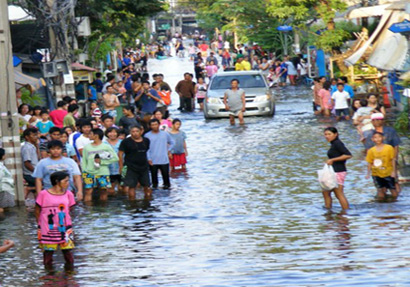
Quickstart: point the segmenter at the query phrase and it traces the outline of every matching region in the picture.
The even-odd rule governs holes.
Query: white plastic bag
[[[318,170],[318,177],[319,183],[323,190],[332,190],[338,187],[338,185],[337,181],[336,174],[332,166],[330,165],[325,164],[323,169],[322,170]]]

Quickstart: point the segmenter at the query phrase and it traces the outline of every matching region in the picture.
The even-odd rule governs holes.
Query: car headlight
[[[261,95],[263,96],[259,96],[255,97],[254,102],[262,102],[269,101],[270,99],[270,95]]]
[[[207,100],[208,103],[211,104],[220,104],[222,103],[220,99],[215,97],[209,97]]]

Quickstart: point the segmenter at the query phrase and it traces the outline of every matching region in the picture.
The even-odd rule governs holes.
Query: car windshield
[[[228,75],[226,76],[217,76],[212,80],[212,84],[211,85],[210,90],[227,89],[231,88],[231,82],[234,78],[235,79],[239,80],[239,87],[242,88],[262,88],[266,87],[266,85],[261,75]]]

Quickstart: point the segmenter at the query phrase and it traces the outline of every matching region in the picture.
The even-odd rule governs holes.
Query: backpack
[[[158,91],[158,93],[160,96],[165,105],[168,106],[170,105],[172,101],[171,100],[171,92],[169,91]]]

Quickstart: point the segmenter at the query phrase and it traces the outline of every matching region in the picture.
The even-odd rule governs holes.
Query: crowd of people
[[[280,86],[284,87],[288,84],[295,86],[301,84],[307,84],[310,82],[308,78],[308,69],[310,66],[301,54],[291,57],[286,55],[281,59],[277,58],[271,53],[265,53],[258,45],[250,46],[244,46],[239,44],[237,48],[231,50],[228,42],[222,46],[221,42],[210,46],[205,42],[199,43],[191,44],[188,49],[190,60],[194,62],[195,74],[197,81],[201,78],[210,80],[219,70],[228,71],[246,71],[255,70],[259,71],[266,76],[271,86]]]
[[[70,209],[78,200],[90,205],[95,197],[102,201],[107,201],[110,196],[117,194],[127,195],[130,202],[137,199],[137,189],[142,189],[145,201],[152,199],[152,190],[160,188],[159,171],[162,178],[162,188],[168,190],[171,186],[170,173],[186,169],[188,152],[185,132],[181,130],[182,120],[170,118],[168,107],[171,103],[171,88],[163,79],[163,74],[154,74],[150,84],[148,73],[138,72],[134,63],[126,61],[130,58],[125,52],[123,69],[114,74],[106,73],[104,82],[101,73],[97,73],[93,84],[97,93],[89,96],[89,109],[85,115],[76,99],[67,97],[57,102],[57,108],[51,112],[48,107],[31,107],[27,104],[21,104],[18,109],[22,136],[21,156],[26,198],[35,198],[35,213],[38,223],[38,237],[44,256],[44,265],[51,268],[53,261],[53,252],[61,248],[68,267],[73,266],[73,256],[71,251],[74,246]],[[0,149],[0,213],[6,208],[14,206],[14,180],[12,175],[3,163],[6,156],[4,149]],[[11,242],[5,242],[6,248],[11,248]],[[182,86],[180,92],[185,92]],[[122,116],[117,112],[122,110]]]
[[[74,244],[70,209],[79,201],[91,204],[94,193],[102,201],[107,201],[109,197],[118,193],[126,194],[131,202],[137,199],[136,191],[139,187],[147,200],[152,198],[152,190],[159,187],[158,171],[162,176],[162,188],[167,189],[171,188],[170,173],[178,169],[186,169],[188,152],[185,133],[181,130],[182,120],[170,118],[168,107],[171,103],[172,88],[164,80],[164,74],[153,74],[151,83],[147,71],[147,56],[151,54],[144,46],[137,52],[126,50],[123,58],[119,57],[118,69],[115,74],[109,69],[103,73],[97,73],[95,81],[88,90],[89,110],[82,115],[76,98],[65,97],[57,103],[57,108],[51,112],[47,107],[32,107],[23,103],[18,108],[23,141],[21,152],[26,197],[33,195],[36,203],[35,212],[38,223],[38,237],[43,253],[44,267],[51,268],[53,264],[53,254],[58,248],[62,250],[67,266],[72,268],[74,261],[72,251]],[[329,81],[324,77],[314,78],[313,95],[313,109],[315,114],[329,117],[334,114],[337,120],[352,120],[367,151],[368,176],[372,176],[377,189],[377,198],[383,201],[388,190],[396,198],[401,190],[397,182],[397,161],[400,139],[394,129],[384,126],[385,109],[373,94],[364,99],[356,99],[352,88],[344,77]],[[188,112],[194,109],[196,100],[202,110],[209,81],[220,69],[241,71],[260,70],[272,84],[283,86],[290,84],[307,83],[307,65],[302,56],[291,57],[286,56],[280,61],[262,51],[259,46],[253,47],[240,46],[230,51],[229,43],[217,41],[208,46],[206,42],[195,41],[188,49],[190,59],[194,64],[195,75],[186,72],[174,89],[179,96],[179,110]],[[323,195],[326,208],[331,208],[333,191],[344,210],[349,207],[343,188],[347,172],[346,162],[353,156],[340,139],[336,127],[325,128],[324,136],[331,145],[326,163],[332,166],[335,172],[338,186],[332,190],[324,190]],[[239,117],[240,124],[244,124],[243,115],[246,103],[243,90],[239,89],[239,80],[233,79],[229,90],[225,93],[224,102],[226,110],[232,111],[231,124],[235,123],[235,116]],[[13,177],[3,163],[6,155],[4,149],[0,149],[0,211],[14,205],[14,186]],[[175,44],[177,52],[184,52],[183,42],[178,40]],[[5,241],[0,253],[12,247],[13,241]],[[118,109],[122,105],[122,116],[118,116]]]
[[[385,126],[386,108],[376,95],[370,94],[363,98],[356,98],[354,92],[353,88],[349,85],[346,77],[328,80],[324,77],[314,78],[313,93],[313,110],[315,115],[320,115],[326,117],[334,116],[338,122],[343,119],[349,121],[351,118],[353,124],[357,129],[359,141],[363,143],[366,153],[366,162],[368,163],[367,174],[368,179],[371,175],[377,191],[377,200],[385,200],[389,190],[392,199],[396,199],[400,192],[400,186],[398,182],[398,176],[397,165],[399,153],[400,138],[395,129],[391,127]],[[328,152],[329,159],[327,164],[332,166],[336,175],[338,187],[331,191],[325,189],[323,193],[326,208],[331,208],[332,204],[331,193],[333,191],[338,199],[343,209],[347,209],[349,205],[347,200],[344,195],[343,190],[344,183],[347,171],[346,166],[346,161],[352,157],[350,152],[339,138],[337,128],[331,127],[324,130],[325,138],[331,143],[331,147]]]

